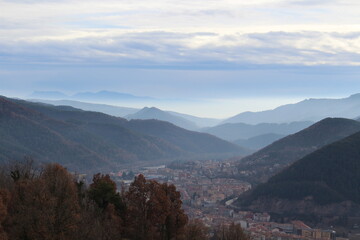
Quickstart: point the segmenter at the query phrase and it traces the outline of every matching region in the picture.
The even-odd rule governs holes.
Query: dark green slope
[[[123,163],[128,163],[136,161],[159,160],[183,154],[182,150],[160,139],[155,139],[151,137],[135,133],[123,127],[110,125],[110,129],[106,129],[109,123],[106,123],[106,118],[99,118],[97,113],[90,112],[78,111],[75,109],[64,107],[55,108],[51,106],[33,104],[22,101],[15,103],[5,99],[1,99],[3,108],[1,116],[2,150],[1,152],[2,160],[9,159],[20,158],[25,155],[29,155],[40,161],[49,162],[58,162],[72,169],[87,170],[101,167],[105,167],[109,168]],[[65,120],[68,113],[73,117],[66,120],[66,121],[60,119],[64,117]],[[54,116],[59,115],[58,120],[47,116],[49,115]],[[94,124],[91,122],[100,122],[103,120],[105,124]],[[33,109],[27,108],[29,106],[35,106]]]
[[[254,183],[264,182],[271,176],[277,173],[290,164],[312,152],[326,145],[334,142],[357,132],[360,131],[360,122],[354,120],[339,118],[326,118],[299,132],[288,136],[277,141],[247,157],[241,160],[238,167],[239,171],[247,170],[246,174],[240,175],[239,177]]]
[[[161,160],[165,158],[170,158],[184,155],[185,151],[178,147],[159,138],[148,136],[144,134],[133,131],[125,127],[127,120],[122,118],[110,116],[102,113],[86,111],[66,106],[56,106],[44,104],[40,104],[20,100],[16,101],[21,105],[41,113],[52,118],[68,123],[70,123],[83,131],[98,137],[104,142],[114,148],[120,148],[131,154],[135,157],[135,160]],[[69,132],[68,137],[80,142],[87,141],[87,138],[83,138],[74,132]]]
[[[87,130],[95,133],[105,138],[110,138],[113,142],[115,134],[119,129],[143,136],[153,143],[159,142],[159,148],[164,150],[164,146],[169,151],[173,153],[193,153],[197,154],[210,153],[224,153],[241,154],[245,155],[249,151],[233,144],[206,133],[200,133],[183,129],[170,123],[158,120],[133,120],[127,121],[126,119],[107,115],[102,113],[94,112],[84,111],[69,107],[57,107],[50,105],[32,103],[21,101],[23,105],[53,118],[60,120],[77,124]],[[118,143],[126,143],[129,148],[128,137],[124,139],[117,139]],[[99,128],[107,129],[105,131],[99,130]],[[113,126],[116,130],[110,130]],[[118,138],[122,136],[117,135]]]
[[[93,150],[75,142],[71,141],[52,129],[54,128],[73,130],[72,126],[62,122],[52,120],[34,111],[29,110],[4,99],[0,99],[0,131],[1,135],[0,154],[2,160],[21,158],[25,155],[31,156],[41,161],[55,161],[71,167],[74,166],[85,167],[83,166],[93,167],[109,163],[106,158],[100,155]],[[82,161],[87,158],[87,161]]]
[[[322,184],[335,192],[344,199],[353,201],[360,204],[360,133],[356,133],[356,134],[322,148],[297,162],[284,171],[273,177],[269,181],[270,184],[274,184],[284,182],[292,183],[295,182],[300,183],[305,181]],[[312,193],[316,201],[320,196],[320,194]],[[330,202],[338,199],[326,199]]]
[[[81,125],[81,128],[98,136],[100,136],[106,141],[127,150],[128,151],[136,154],[140,160],[160,160],[166,158],[185,155],[185,151],[179,147],[166,141],[162,139],[150,136],[135,132],[121,126],[113,124],[105,124],[88,122]]]
[[[191,131],[185,130],[170,123],[156,120],[131,120],[124,125],[130,129],[152,136],[158,137],[167,141],[189,152],[194,152],[202,154],[207,153],[231,153],[246,154],[250,152],[246,149],[242,148],[223,140],[209,134],[202,133]]]
[[[329,215],[333,214],[342,215],[351,215],[360,216],[360,131],[346,138],[326,146],[306,156],[271,178],[267,182],[256,187],[251,191],[239,198],[238,205],[249,208],[255,211],[262,210],[266,207],[269,212],[279,213],[306,214]]]
[[[167,134],[158,133],[148,134],[152,125],[145,121],[137,127],[132,126],[126,119],[114,117],[101,113],[84,111],[66,106],[54,106],[4,98],[0,98],[1,102],[0,109],[0,118],[1,122],[0,129],[1,136],[0,161],[22,157],[28,154],[41,161],[48,162],[58,162],[74,170],[86,170],[97,169],[101,167],[108,168],[121,164],[139,161],[160,161],[194,157],[206,153],[227,155],[228,153],[239,154],[241,150],[232,144],[209,135],[191,132],[161,121],[156,121],[156,130]],[[180,140],[171,140],[170,135],[175,139],[179,138]]]

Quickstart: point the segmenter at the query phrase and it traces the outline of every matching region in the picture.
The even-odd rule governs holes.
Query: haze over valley
[[[277,221],[282,218],[302,220],[313,226],[324,227],[332,224],[345,234],[349,234],[349,230],[360,218],[360,208],[357,198],[357,180],[352,180],[358,175],[356,152],[358,148],[356,137],[359,131],[360,101],[359,93],[340,99],[310,99],[260,112],[245,112],[226,119],[203,118],[173,111],[166,111],[153,107],[145,107],[140,109],[102,104],[71,99],[33,99],[25,100],[4,97],[0,97],[1,129],[2,135],[0,161],[5,164],[30,158],[38,164],[59,163],[70,170],[90,175],[99,171],[108,172],[118,184],[123,184],[139,174],[158,181],[174,183],[181,192],[187,214],[192,218],[200,218],[209,226],[216,227],[214,221],[226,221],[232,220],[249,222],[240,213],[229,218],[227,211],[242,209],[252,213],[269,215]],[[332,169],[331,165],[337,165],[337,170],[330,174],[341,180],[341,186],[328,175],[327,169]],[[336,219],[345,217],[353,219],[349,224],[339,223]],[[336,172],[348,173],[353,177],[346,178]],[[319,181],[316,171],[324,178],[327,182]],[[112,96],[129,97],[124,94],[111,93]],[[258,231],[249,230],[255,236],[262,236]],[[337,161],[353,161],[340,166]],[[314,172],[309,174],[302,180],[304,171]],[[292,188],[299,189],[296,193],[290,194]],[[256,220],[252,225],[261,224],[261,220]],[[314,165],[307,170],[307,163]],[[354,184],[352,191],[347,184]],[[298,116],[302,116],[301,121],[296,121]],[[333,162],[325,162],[327,157]],[[193,190],[200,186],[202,190]],[[329,213],[335,218],[328,218]],[[334,155],[342,158],[329,157]]]
[[[360,2],[353,0],[155,0],[151,1],[79,0],[0,0],[0,240],[360,240]]]

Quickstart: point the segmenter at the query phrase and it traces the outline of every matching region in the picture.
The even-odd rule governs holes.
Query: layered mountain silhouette
[[[97,102],[95,103],[102,102],[100,103],[109,102],[115,102],[144,101],[155,100],[154,98],[148,97],[136,96],[131,94],[118,92],[109,91],[87,92],[81,92],[71,95],[67,95],[63,93],[56,91],[34,91],[28,98],[34,99],[57,100],[73,100],[80,101]]]
[[[223,120],[219,119],[211,118],[207,118],[199,117],[187,114],[180,113],[171,111],[166,111],[169,113],[173,115],[181,117],[196,124],[198,128],[211,127],[215,126],[221,122]]]
[[[141,120],[148,119],[153,119],[170,122],[171,123],[177,126],[190,130],[194,130],[198,129],[198,126],[194,123],[180,116],[176,116],[170,113],[166,112],[154,107],[150,108],[146,107],[141,110],[133,114],[132,114],[125,116],[125,118],[130,119],[143,119]]]
[[[250,124],[267,123],[287,123],[297,121],[311,121],[315,122],[327,117],[339,117],[352,119],[360,116],[360,94],[355,94],[347,98],[339,99],[309,99],[293,104],[284,105],[274,109],[260,112],[247,112],[241,113],[233,117],[227,119],[222,123],[238,123],[238,122]]]
[[[274,123],[263,123],[254,125],[242,123],[229,123],[220,125],[210,128],[204,128],[202,131],[219,137],[226,140],[231,141],[235,141],[241,139],[246,139],[255,137],[266,134],[273,134],[288,135],[299,131],[305,128],[310,126],[314,122],[294,122],[290,123],[284,123],[280,124]]]
[[[233,141],[235,143],[239,145],[250,149],[257,150],[262,148],[286,136],[283,135],[271,133],[267,133],[269,134],[264,134],[246,139],[240,139]]]
[[[165,122],[153,120],[131,121],[122,118],[110,116],[102,113],[86,111],[66,106],[56,106],[11,99],[1,97],[0,117],[1,147],[0,162],[15,159],[28,155],[40,161],[47,162],[58,162],[74,170],[88,170],[102,168],[110,168],[121,164],[145,161],[155,161],[188,158],[195,158],[205,154],[221,157],[237,154],[245,154],[245,150],[235,145],[210,135],[186,130]]]
[[[262,123],[276,123],[309,122],[316,122],[327,117],[340,117],[353,119],[360,116],[360,94],[355,94],[347,98],[337,99],[309,99],[293,104],[289,104],[278,107],[272,110],[268,110],[259,112],[244,112],[224,120],[198,117],[170,111],[163,111],[189,121],[201,128],[208,127],[212,127],[218,124],[235,123],[244,123],[254,125]],[[154,105],[164,100],[147,97],[137,96],[130,94],[110,91],[88,92],[82,92],[71,95],[67,95],[61,92],[47,91],[36,91],[28,97],[44,102],[44,100],[68,100],[95,103],[103,103],[124,106],[130,103],[141,103],[145,105]],[[132,110],[124,115],[119,115],[116,110],[112,113],[109,109],[103,109],[96,107],[90,110],[89,106],[77,106],[69,102],[69,105],[86,110],[100,111],[112,115],[124,117],[125,115],[134,114]],[[245,139],[250,137],[242,137]]]
[[[123,93],[108,91],[100,91],[98,92],[81,92],[76,94],[72,96],[73,99],[85,101],[105,102],[109,102],[130,101],[142,101],[146,100],[146,101],[150,100],[154,100],[155,99],[149,97],[145,97],[135,96],[131,94]]]
[[[28,101],[30,101],[34,102],[45,103],[57,106],[69,106],[80,109],[84,110],[89,111],[101,112],[110,115],[120,117],[125,117],[126,115],[133,114],[139,111],[139,109],[133,108],[115,106],[104,104],[97,104],[78,101],[68,100],[52,100],[36,99],[32,99]]]
[[[269,179],[267,182],[256,187],[251,191],[239,198],[237,204],[243,207],[257,211],[265,211],[280,214],[290,215],[327,216],[333,218],[336,216],[345,216],[349,217],[354,216],[360,217],[360,131],[350,136],[321,148],[299,160],[281,172]]]
[[[180,127],[190,130],[198,130],[202,127],[207,127],[214,126],[220,122],[220,119],[204,118],[194,116],[186,114],[179,113],[171,111],[164,111],[160,109],[153,107],[150,108],[146,107],[142,109],[131,108],[125,107],[116,106],[105,104],[98,104],[78,101],[70,100],[57,100],[35,99],[30,99],[29,101],[49,104],[59,106],[70,106],[84,110],[91,111],[101,112],[110,115],[120,117],[124,117],[128,119],[155,119],[170,122]],[[48,96],[49,92],[44,92],[45,96]]]
[[[256,152],[242,159],[239,164],[238,168],[241,173],[240,178],[254,183],[265,182],[268,178],[283,169],[297,160],[318,149],[326,145],[334,142],[357,132],[360,131],[360,122],[354,120],[339,118],[326,118],[299,132],[283,138]]]

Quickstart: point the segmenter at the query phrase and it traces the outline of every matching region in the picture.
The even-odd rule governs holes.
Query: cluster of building
[[[251,184],[228,177],[233,173],[233,169],[237,167],[228,162],[208,161],[204,162],[192,162],[184,163],[183,165],[174,167],[167,167],[164,165],[152,167],[144,167],[131,170],[134,174],[143,174],[146,178],[168,183],[174,184],[181,193],[184,205],[191,206],[197,209],[204,207],[213,207],[215,206],[225,199],[237,196],[251,188]],[[116,173],[112,173],[112,177],[120,184],[129,184],[132,180],[127,180],[122,176],[129,176],[129,170],[124,170]]]
[[[251,234],[253,240],[308,240],[312,239],[325,240],[336,240],[336,232],[332,230],[313,229],[301,221],[292,221],[288,223],[279,223],[270,221],[271,218],[269,214],[265,213],[261,213],[243,212],[241,211],[237,213],[232,213],[233,218],[235,221],[233,222],[240,224],[244,230]]]
[[[208,226],[213,228],[222,224],[232,224],[230,223],[240,224],[245,231],[251,235],[251,239],[256,240],[315,240],[313,239],[322,240],[336,240],[336,232],[332,230],[313,229],[301,221],[292,221],[289,223],[283,223],[271,222],[271,216],[267,213],[255,213],[248,211],[236,211],[223,205],[218,205],[207,209],[203,208],[199,209],[186,207],[186,210],[191,218],[196,218],[200,219]]]

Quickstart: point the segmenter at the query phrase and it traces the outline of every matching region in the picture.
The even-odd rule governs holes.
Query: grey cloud
[[[339,0],[292,0],[290,1],[286,1],[285,4],[290,5],[310,6],[322,5],[331,4],[338,4],[340,3]]]
[[[214,9],[206,9],[206,10],[188,11],[182,11],[181,13],[177,13],[183,16],[185,15],[196,16],[208,16],[212,17],[219,16],[230,16],[230,17],[234,16],[232,12],[228,10]]]
[[[27,4],[40,3],[52,2],[56,3],[61,2],[65,2],[69,0],[3,0],[4,2],[17,3]]]
[[[327,42],[319,43],[323,38],[344,41],[360,38],[360,33],[343,34],[337,33],[305,32],[290,33],[286,32],[279,32],[226,35],[220,38],[218,34],[202,33],[177,33],[160,31],[158,32],[128,33],[113,37],[96,37],[57,41],[53,40],[0,42],[0,61],[4,63],[32,63],[55,64],[86,64],[113,65],[131,67],[147,67],[200,68],[204,67],[213,68],[234,68],[254,64],[273,65],[271,64],[288,65],[325,64],[332,65],[360,64],[360,53],[336,46],[327,45]],[[189,46],[195,36],[204,36],[215,37],[214,41],[195,47]],[[317,44],[320,47],[313,47],[306,44],[302,45],[301,41]]]

